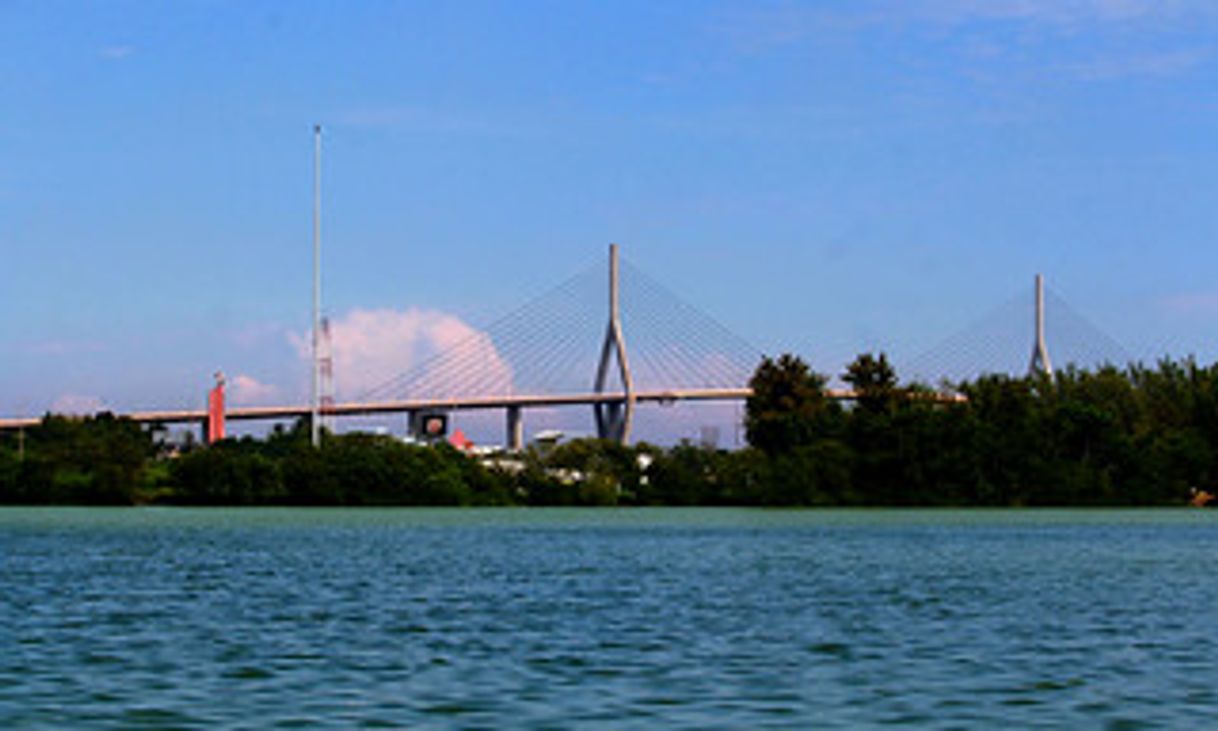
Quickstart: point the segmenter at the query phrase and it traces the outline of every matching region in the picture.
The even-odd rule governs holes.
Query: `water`
[[[1,509],[0,514],[0,728],[551,728],[1059,728],[1082,729],[1197,728],[1218,726],[1215,559],[1218,555],[1218,511],[1064,511],[430,510]]]

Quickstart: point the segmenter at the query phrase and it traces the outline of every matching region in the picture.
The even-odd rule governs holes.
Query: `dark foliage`
[[[0,448],[0,502],[22,504],[79,504],[112,505],[133,504],[143,487],[147,464],[156,452],[151,435],[133,422],[103,412],[94,417],[79,419],[47,415],[38,427],[26,430],[22,454],[18,453],[16,445],[9,443]]]
[[[924,387],[900,383],[885,355],[863,354],[847,367],[842,378],[859,394],[856,401],[844,407],[826,396],[826,379],[793,355],[763,360],[752,378],[745,425],[751,447],[732,452],[683,444],[668,449],[587,439],[488,460],[474,459],[446,445],[431,447],[405,444],[391,437],[366,434],[326,435],[319,450],[309,445],[307,423],[275,429],[264,439],[235,439],[169,456],[156,447],[155,431],[105,413],[84,420],[49,415],[18,442],[14,434],[0,437],[0,503],[123,504],[156,501],[195,505],[726,505],[793,506],[886,505],[906,506],[1139,505],[1182,504],[1194,486],[1212,490],[1218,480],[1218,366],[1200,367],[1192,360],[1160,362],[1155,368],[1064,370],[1055,379],[988,376],[958,386],[965,400],[945,403]]]
[[[1109,366],[1095,371],[1067,369],[1054,379],[986,376],[958,387],[967,399],[957,403],[937,402],[923,386],[900,386],[884,355],[863,354],[847,367],[843,379],[858,393],[855,404],[831,418],[805,405],[816,401],[807,397],[781,401],[778,406],[750,401],[750,422],[781,423],[785,439],[775,440],[769,432],[749,432],[752,443],[767,453],[765,480],[758,496],[764,504],[961,505],[1002,506],[1039,505],[1155,505],[1184,503],[1192,486],[1213,487],[1218,471],[1218,366],[1200,367],[1193,360],[1161,362],[1155,370],[1135,365],[1123,371]],[[753,378],[755,393],[790,393],[792,380],[806,379],[807,367],[786,355],[776,362],[766,359]]]

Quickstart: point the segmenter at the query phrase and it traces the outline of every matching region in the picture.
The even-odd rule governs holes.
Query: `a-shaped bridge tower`
[[[609,316],[594,384],[594,393],[599,394],[605,393],[612,361],[616,357],[623,396],[622,401],[600,402],[593,404],[598,437],[626,444],[629,439],[635,404],[635,394],[620,314],[619,259],[618,246],[610,243],[609,278]]]

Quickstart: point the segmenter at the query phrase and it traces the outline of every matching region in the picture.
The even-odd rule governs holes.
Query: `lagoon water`
[[[8,509],[0,509],[0,729],[435,728],[619,729],[726,728],[1201,728],[1218,726],[1218,578],[1218,511],[1085,511],[383,510]]]

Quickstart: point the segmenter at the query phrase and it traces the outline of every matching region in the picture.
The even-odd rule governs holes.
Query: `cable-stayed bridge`
[[[630,439],[636,406],[688,402],[740,401],[749,395],[747,382],[760,357],[760,351],[619,257],[617,246],[611,246],[608,261],[588,268],[494,322],[345,402],[325,401],[318,410],[322,419],[406,413],[411,424],[419,423],[414,417],[446,412],[495,409],[505,411],[506,445],[514,449],[522,446],[524,412],[529,409],[580,406],[591,407],[599,437],[625,442]],[[200,423],[209,441],[224,435],[224,421],[293,419],[312,416],[314,404],[226,408],[213,390],[209,409],[150,410],[120,414],[139,423]],[[0,419],[0,429],[20,429],[38,424],[38,418]]]
[[[1071,306],[1062,295],[1051,288],[1037,275],[1032,290],[1021,291],[984,313],[969,325],[900,365],[905,377],[928,384],[959,383],[986,373],[1022,374],[1032,371],[1043,371],[1052,376],[1055,369],[1071,366],[1090,367],[1109,365],[1121,367],[1138,360],[1136,356]]]
[[[201,423],[210,440],[223,436],[224,421],[277,420],[310,417],[316,407],[322,419],[406,413],[414,425],[422,415],[459,411],[500,410],[504,413],[505,443],[510,449],[522,446],[525,411],[553,407],[590,407],[598,436],[623,442],[630,440],[637,407],[688,402],[741,402],[751,394],[747,384],[762,355],[760,350],[629,263],[611,246],[608,260],[584,270],[494,322],[347,401],[322,400],[316,404],[227,408],[214,397],[208,409],[154,410],[121,414],[140,423]],[[897,366],[912,380],[941,387],[933,399],[959,400],[950,386],[985,372],[1025,373],[1030,369],[1052,375],[1053,364],[1097,365],[1103,363],[1123,365],[1132,359],[1122,347],[1080,315],[1037,277],[1034,297],[1018,295],[918,357]],[[37,418],[0,419],[0,431],[37,425]],[[856,395],[848,389],[829,390],[829,398],[848,400]]]

